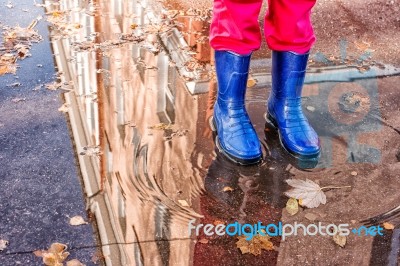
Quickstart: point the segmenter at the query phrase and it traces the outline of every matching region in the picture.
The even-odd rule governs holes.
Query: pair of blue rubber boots
[[[216,145],[219,151],[231,160],[242,165],[255,164],[262,160],[262,152],[260,142],[245,107],[245,96],[251,55],[240,55],[227,51],[215,51],[215,63],[218,86],[218,93],[214,108],[214,113],[210,120],[210,126],[216,134]],[[308,58],[308,54],[298,54],[291,52],[282,52],[272,51],[272,88],[267,105],[266,119],[277,129],[282,146],[291,157],[295,159],[299,168],[314,168],[318,160],[320,153],[320,144],[318,136],[303,113],[301,103],[301,94],[305,76]]]

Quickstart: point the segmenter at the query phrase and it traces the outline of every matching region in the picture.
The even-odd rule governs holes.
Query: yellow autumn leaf
[[[385,222],[382,224],[385,229],[388,230],[392,230],[396,227],[392,224],[393,223]]]
[[[38,250],[33,252],[35,256],[41,257],[43,258],[43,262],[45,265],[52,266],[62,266],[65,259],[69,256],[69,252],[66,252],[67,247],[65,244],[59,243],[53,243],[48,250]]]
[[[262,249],[269,251],[274,250],[274,246],[272,242],[270,241],[271,237],[267,235],[263,236],[259,234],[255,235],[250,241],[246,240],[246,236],[240,236],[238,237],[238,241],[236,243],[237,248],[239,248],[242,254],[250,253],[254,255],[255,256],[257,256],[261,254]]]
[[[336,234],[333,236],[333,241],[338,245],[343,248],[346,244],[347,239],[346,236],[342,235]]]
[[[299,209],[297,200],[293,198],[291,198],[287,201],[286,205],[286,209],[289,214],[293,216],[294,215],[298,212]]]
[[[229,190],[229,192],[234,190],[232,187],[226,186],[223,188],[223,192],[228,192]]]
[[[253,79],[255,78],[249,77],[247,81],[247,88],[251,88],[255,86],[257,84],[257,80]]]

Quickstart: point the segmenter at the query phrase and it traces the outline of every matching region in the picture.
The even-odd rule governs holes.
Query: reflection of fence
[[[75,145],[78,152],[78,157],[86,192],[90,199],[90,208],[96,215],[104,255],[108,265],[187,265],[190,259],[191,243],[185,226],[189,219],[200,216],[192,210],[178,203],[179,199],[191,206],[191,199],[200,193],[202,181],[191,160],[199,161],[194,152],[198,131],[197,127],[199,103],[199,97],[190,95],[185,89],[184,82],[178,78],[176,68],[169,63],[169,55],[162,51],[153,54],[139,44],[129,43],[106,46],[108,40],[118,40],[122,32],[130,32],[132,24],[143,26],[149,23],[147,1],[104,1],[77,8],[75,1],[62,1],[60,8],[70,11],[69,23],[80,23],[82,30],[68,38],[58,38],[57,32],[53,32],[52,41],[57,65],[62,75],[62,82],[71,84],[73,90],[65,94]],[[88,37],[97,41],[88,49],[73,49],[78,45],[86,42]],[[159,123],[180,125],[168,126],[164,130],[156,129]],[[150,42],[158,39],[149,34],[145,39]],[[96,150],[100,144],[100,152],[87,152]],[[96,193],[104,186],[104,193]]]

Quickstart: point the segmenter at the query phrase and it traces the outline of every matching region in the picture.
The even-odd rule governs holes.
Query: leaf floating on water
[[[296,199],[292,198],[290,198],[286,204],[286,209],[289,214],[293,216],[294,215],[299,211],[299,207],[298,202]]]
[[[388,230],[392,230],[396,227],[392,224],[393,223],[385,222],[382,224],[385,229]]]
[[[238,237],[238,241],[236,243],[237,248],[239,248],[242,254],[244,254],[249,253],[255,255],[253,256],[257,256],[261,254],[262,249],[269,251],[274,250],[274,247],[272,242],[270,241],[271,237],[267,235],[263,236],[258,234],[255,236],[250,240],[246,240],[246,236],[240,236]]]
[[[70,225],[77,226],[81,225],[88,224],[88,222],[86,222],[82,216],[75,216],[69,219],[71,220],[69,221]]]
[[[326,204],[326,196],[319,185],[312,181],[306,178],[306,181],[295,179],[289,179],[285,181],[294,188],[284,193],[286,196],[297,199],[302,199],[302,205],[309,208],[313,208],[317,207],[321,204]]]
[[[333,241],[338,245],[343,248],[345,247],[347,240],[346,236],[342,235],[341,235],[337,233],[333,237]]]
[[[52,266],[62,266],[65,259],[69,256],[69,252],[66,252],[67,247],[65,244],[57,243],[53,243],[48,250],[38,250],[33,252],[37,257],[41,257],[43,258],[43,262],[45,265]]]
[[[179,204],[184,207],[189,207],[189,205],[187,201],[185,200],[178,200]]]
[[[5,248],[6,250],[6,248],[9,243],[7,240],[0,239],[0,252],[4,250]]]
[[[253,87],[257,84],[257,80],[251,77],[249,77],[247,81],[247,88],[251,88]]]
[[[151,126],[147,127],[150,129],[161,130],[172,129],[172,125],[170,124],[161,123]]]

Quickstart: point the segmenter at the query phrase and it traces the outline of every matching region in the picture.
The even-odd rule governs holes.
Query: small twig
[[[322,187],[321,190],[328,189],[338,189],[347,188],[351,188],[351,186],[339,186],[341,187],[333,186],[325,186],[327,187]]]

